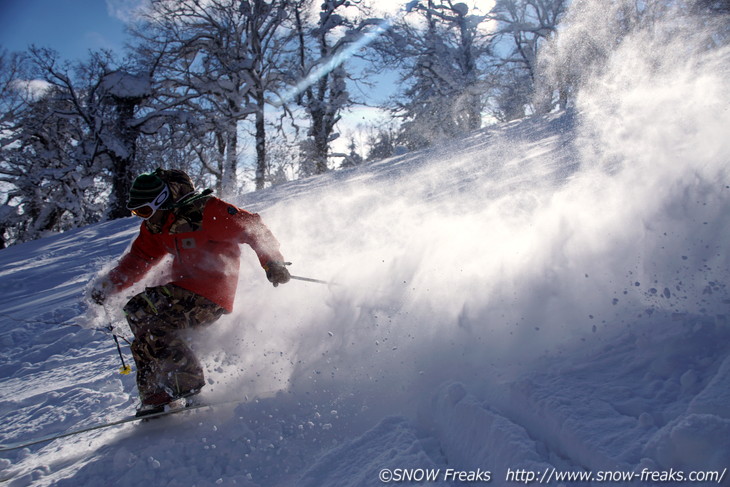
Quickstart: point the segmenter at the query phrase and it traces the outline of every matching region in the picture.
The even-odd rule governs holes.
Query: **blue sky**
[[[133,10],[138,7],[142,0],[0,0],[0,47],[13,51],[23,51],[33,44],[42,47],[50,47],[60,52],[64,58],[69,60],[85,58],[89,50],[104,48],[113,49],[121,54],[126,37],[124,33],[125,24],[122,18],[129,18]],[[366,2],[382,15],[394,15],[401,9],[406,0],[370,0]],[[484,11],[492,4],[494,0],[466,0],[469,5],[479,7]]]
[[[84,59],[90,49],[110,48],[120,53],[125,40],[124,30],[125,26],[124,22],[114,15],[114,4],[103,0],[0,0],[0,47],[12,51],[23,51],[33,44],[42,47],[49,47],[59,51],[64,58],[69,60]],[[131,4],[134,1],[120,0]]]

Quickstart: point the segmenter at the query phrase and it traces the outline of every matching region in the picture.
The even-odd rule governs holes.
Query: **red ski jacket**
[[[232,311],[239,274],[240,244],[248,244],[255,251],[262,266],[273,261],[283,262],[283,257],[279,251],[279,244],[257,214],[245,211],[211,196],[205,203],[201,228],[197,230],[183,233],[170,233],[170,228],[175,221],[175,215],[171,213],[159,233],[151,233],[144,221],[130,249],[120,260],[117,266],[110,272],[109,277],[117,293],[137,282],[156,264],[169,254],[173,256],[171,268],[171,283],[200,295],[220,305],[228,311]]]

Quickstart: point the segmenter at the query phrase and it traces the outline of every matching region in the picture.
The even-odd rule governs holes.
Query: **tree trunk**
[[[120,157],[116,153],[110,152],[111,164],[113,173],[112,190],[112,196],[111,207],[109,215],[110,219],[124,218],[130,215],[129,211],[126,207],[133,175],[131,174],[129,161],[125,158]]]
[[[257,154],[255,181],[255,187],[257,191],[265,188],[265,179],[267,166],[266,155],[266,143],[265,112],[265,100],[263,90],[258,90],[256,98],[258,109],[255,114],[256,118],[255,122],[256,156]]]
[[[132,127],[131,123],[134,119],[134,113],[137,103],[136,99],[117,98],[116,102],[117,120],[117,130],[123,149],[121,154],[114,148],[108,148],[108,154],[112,161],[113,179],[113,199],[109,216],[112,220],[129,216],[129,211],[126,207],[129,193],[133,178],[132,169],[136,156],[136,142],[139,132]]]
[[[237,143],[238,139],[237,130],[237,121],[233,118],[229,123],[226,136],[226,158],[225,165],[222,176],[222,182],[223,194],[226,196],[237,193]]]
[[[328,159],[329,147],[328,134],[324,126],[324,121],[321,116],[319,121],[317,121],[318,125],[315,129],[316,130],[313,137],[314,147],[314,152],[313,156],[315,164],[315,174],[323,174],[328,171],[327,160]]]

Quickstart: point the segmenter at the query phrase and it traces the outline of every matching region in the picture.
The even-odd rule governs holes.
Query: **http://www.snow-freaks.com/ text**
[[[721,471],[707,470],[703,471],[661,470],[653,470],[646,468],[635,471],[609,470],[595,471],[563,471],[553,468],[549,468],[542,470],[514,469],[508,468],[503,478],[503,483],[532,484],[556,484],[574,482],[599,483],[613,483],[636,482],[661,484],[666,483],[670,484],[683,482],[687,483],[722,484],[727,475],[727,467]],[[379,480],[383,483],[431,483],[435,482],[466,483],[490,483],[495,480],[495,473],[489,470],[476,469],[468,470],[429,468],[384,468],[379,471]]]

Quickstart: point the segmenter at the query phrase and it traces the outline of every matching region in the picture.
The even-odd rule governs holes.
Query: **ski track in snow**
[[[272,290],[249,253],[244,253],[236,311],[196,337],[195,344],[207,367],[208,385],[201,397],[211,402],[238,399],[240,403],[87,433],[0,454],[0,477],[10,485],[98,485],[377,486],[382,469],[491,471],[491,485],[514,485],[506,479],[508,471],[718,471],[730,467],[730,340],[727,249],[730,225],[730,203],[726,165],[730,151],[721,129],[728,126],[727,79],[710,70],[693,78],[670,77],[678,97],[688,102],[629,109],[611,83],[598,84],[596,98],[584,97],[578,110],[504,124],[433,149],[285,185],[236,200],[243,207],[260,212],[281,241],[293,273],[337,281],[329,286],[293,282]],[[134,376],[119,376],[117,350],[104,328],[111,320],[127,335],[119,310],[130,290],[103,309],[85,304],[85,287],[97,272],[121,255],[135,234],[137,221],[127,219],[95,225],[0,251],[0,444],[60,432],[131,414],[135,405]],[[693,96],[726,101],[718,104],[692,104]],[[612,113],[603,112],[596,99],[613,101]],[[466,485],[443,477],[432,485]],[[612,144],[618,132],[626,144]]]

